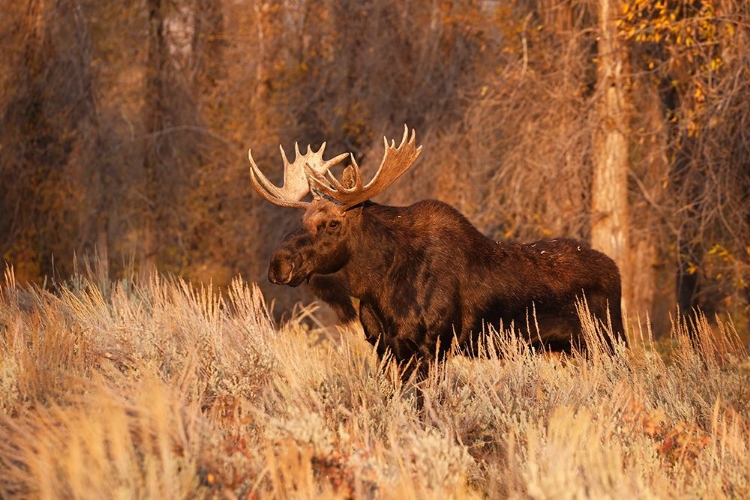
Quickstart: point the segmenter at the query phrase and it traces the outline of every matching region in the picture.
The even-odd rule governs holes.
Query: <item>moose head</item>
[[[405,126],[403,137],[398,146],[384,138],[385,153],[376,174],[369,183],[363,185],[359,167],[353,155],[345,153],[324,161],[325,142],[318,151],[312,151],[310,145],[303,156],[295,144],[295,160],[290,164],[282,147],[280,147],[284,168],[284,184],[280,189],[269,181],[260,170],[249,151],[249,158],[251,165],[251,179],[254,189],[265,199],[279,206],[305,209],[301,227],[286,236],[273,254],[269,268],[268,278],[271,283],[295,287],[308,280],[314,274],[331,275],[346,265],[351,255],[353,245],[357,243],[355,232],[360,226],[361,211],[355,209],[382,192],[411,167],[421,152],[421,147],[415,147],[415,133]],[[343,171],[341,183],[335,178],[330,169],[345,160],[349,155],[352,163]],[[312,201],[302,201],[308,194],[312,194]]]

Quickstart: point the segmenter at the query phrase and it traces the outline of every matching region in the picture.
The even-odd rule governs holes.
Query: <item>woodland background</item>
[[[299,221],[299,212],[271,206],[253,193],[248,176],[247,148],[273,181],[281,179],[280,143],[290,152],[295,142],[316,147],[326,140],[330,154],[353,151],[365,170],[375,168],[382,154],[382,137],[400,138],[404,122],[415,129],[424,150],[416,166],[377,201],[405,205],[430,196],[451,203],[492,238],[524,241],[563,235],[585,240],[613,256],[623,271],[626,309],[631,317],[652,318],[657,336],[677,309],[729,313],[742,331],[747,320],[750,245],[750,5],[741,1],[551,0],[523,1],[347,0],[343,1],[75,0],[0,1],[0,258],[13,266],[17,281],[55,282],[72,275],[76,263],[95,256],[111,279],[158,270],[225,288],[237,274],[258,283],[286,311],[297,301],[312,299],[304,291],[268,286],[265,276],[270,249]]]

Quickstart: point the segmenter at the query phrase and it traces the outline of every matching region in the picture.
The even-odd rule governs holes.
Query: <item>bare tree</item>
[[[162,0],[148,0],[148,55],[146,70],[146,80],[144,114],[146,141],[143,167],[145,176],[145,200],[143,230],[143,272],[150,275],[156,268],[159,240],[158,199],[160,187],[160,172],[162,168],[162,155],[161,146],[163,142],[162,132],[165,128],[166,106],[166,71],[168,56],[168,51],[165,22],[166,8]]]

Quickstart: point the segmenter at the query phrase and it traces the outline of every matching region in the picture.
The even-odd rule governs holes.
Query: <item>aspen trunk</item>
[[[629,239],[628,188],[628,147],[627,142],[628,114],[624,72],[625,56],[623,48],[617,36],[615,21],[619,0],[599,0],[599,17],[600,35],[598,47],[598,89],[597,126],[594,132],[593,145],[592,217],[591,240],[592,246],[610,256],[619,266],[622,277],[623,298],[622,303],[624,314],[628,314],[632,297],[631,282],[631,264]]]

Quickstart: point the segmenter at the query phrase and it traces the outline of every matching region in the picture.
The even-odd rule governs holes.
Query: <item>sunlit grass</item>
[[[67,498],[619,498],[747,497],[750,493],[750,362],[732,325],[698,318],[692,343],[685,322],[675,321],[668,357],[662,356],[647,327],[630,326],[630,348],[618,344],[613,355],[605,354],[603,344],[584,355],[560,358],[538,354],[507,332],[492,335],[482,347],[482,359],[454,356],[434,367],[418,389],[414,380],[402,382],[398,368],[389,359],[381,360],[355,327],[332,336],[309,330],[311,309],[279,328],[274,325],[258,288],[238,279],[221,296],[176,279],[155,278],[143,284],[77,277],[54,293],[17,284],[8,270],[0,297],[0,497]],[[603,332],[590,321],[585,325],[590,341],[596,343]],[[423,406],[415,404],[421,389]]]

